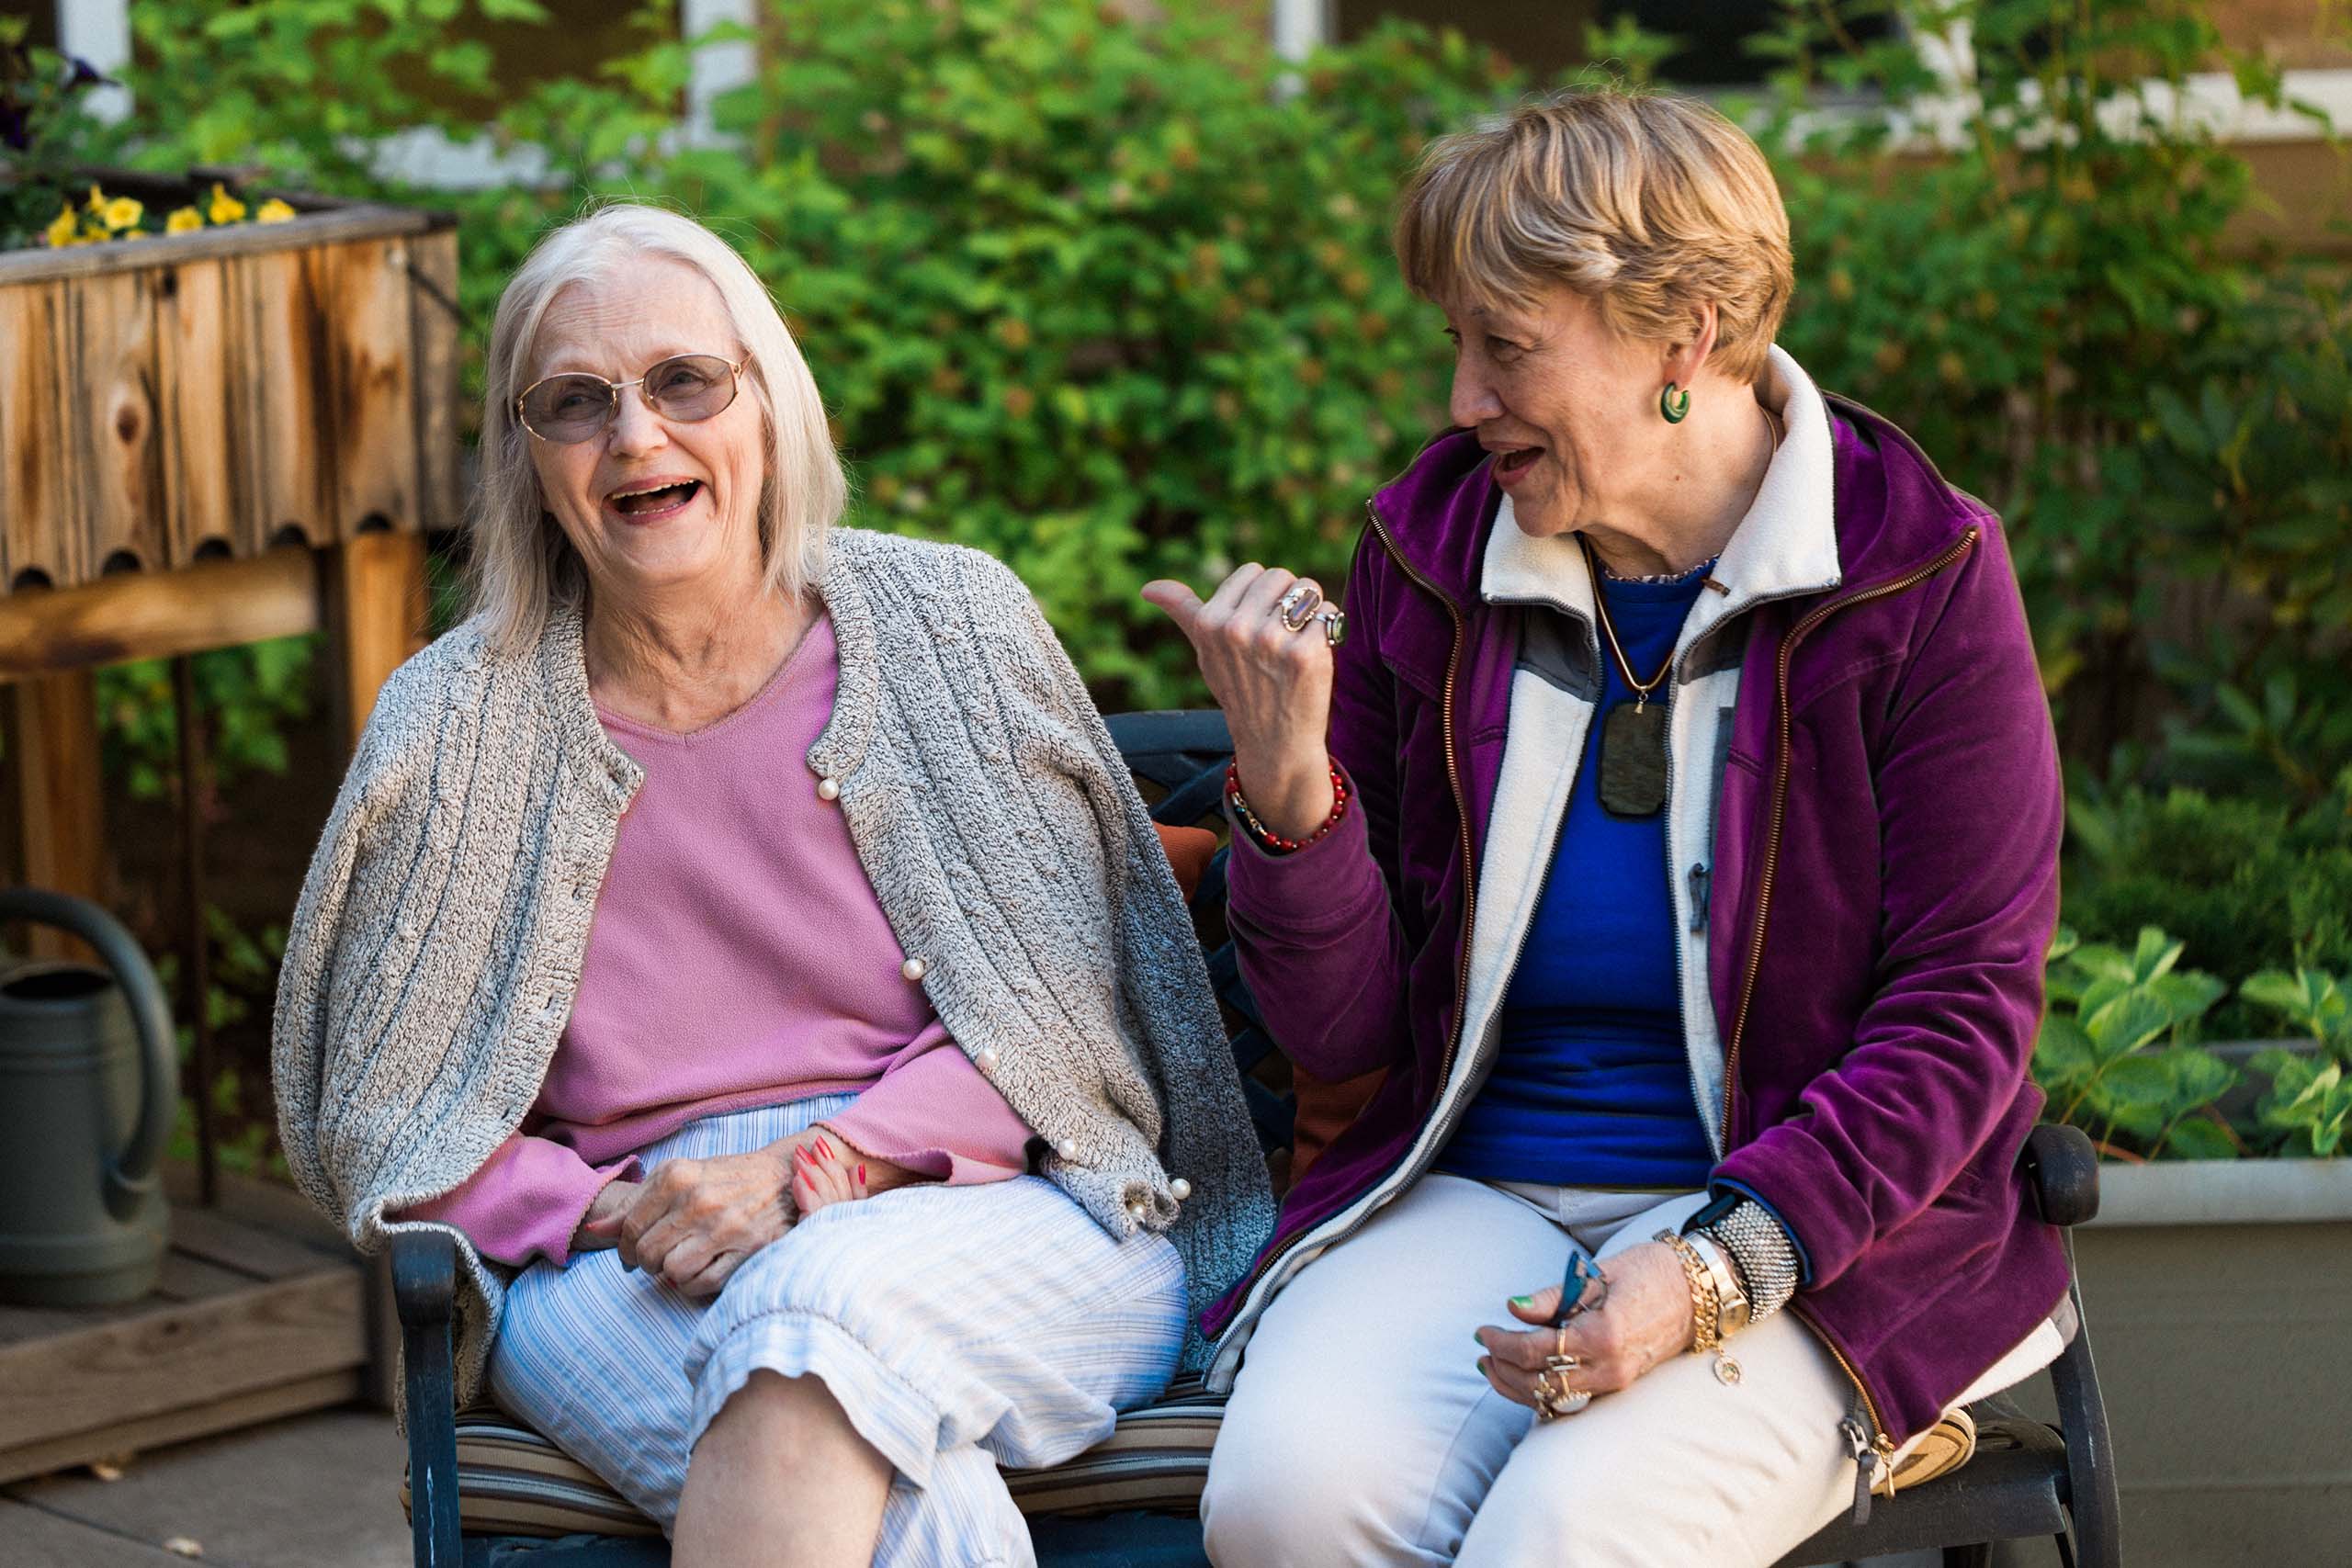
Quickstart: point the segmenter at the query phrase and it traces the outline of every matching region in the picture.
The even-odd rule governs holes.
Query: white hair
[[[764,585],[782,595],[797,598],[821,571],[828,532],[842,513],[848,487],[814,380],[773,298],[739,254],[705,226],[677,212],[632,202],[601,207],[543,237],[509,281],[497,307],[487,355],[480,481],[471,519],[471,610],[485,620],[490,642],[502,649],[528,648],[542,636],[551,606],[583,603],[587,583],[583,563],[548,512],[515,403],[532,367],[535,340],[552,300],[567,285],[599,281],[628,260],[651,255],[693,267],[716,288],[741,349],[751,356],[741,376],[762,412],[767,461],[756,517]]]

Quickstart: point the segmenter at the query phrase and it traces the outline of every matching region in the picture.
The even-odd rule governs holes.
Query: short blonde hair
[[[1794,288],[1787,216],[1770,170],[1756,142],[1715,109],[1690,98],[1611,87],[1566,92],[1523,105],[1498,125],[1447,136],[1429,146],[1403,194],[1394,243],[1408,287],[1426,299],[1460,295],[1479,302],[1525,306],[1548,285],[1562,284],[1595,303],[1607,325],[1623,334],[1645,341],[1687,342],[1695,308],[1713,300],[1719,310],[1713,362],[1743,382],[1759,379]]]
[[[847,486],[818,389],[775,300],[741,257],[712,231],[676,212],[632,202],[601,207],[543,237],[507,284],[497,309],[487,355],[481,475],[472,517],[471,599],[493,646],[513,650],[538,641],[552,606],[584,604],[587,573],[578,555],[548,512],[530,452],[531,437],[515,414],[541,322],[559,293],[570,284],[597,281],[630,257],[659,256],[692,266],[716,287],[741,351],[750,355],[742,389],[759,403],[767,451],[757,523],[765,583],[774,592],[797,598],[821,573],[827,533],[843,511]]]

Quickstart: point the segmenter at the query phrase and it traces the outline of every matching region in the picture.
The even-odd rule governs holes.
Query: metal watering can
[[[104,911],[84,900],[37,889],[0,889],[0,921],[23,919],[68,931],[99,953],[107,969],[59,962],[28,964],[0,975],[0,1302],[51,1307],[105,1304],[134,1300],[155,1287],[166,1242],[167,1207],[156,1173],[176,1106],[176,1052],[168,1005],[153,970],[127,931]]]

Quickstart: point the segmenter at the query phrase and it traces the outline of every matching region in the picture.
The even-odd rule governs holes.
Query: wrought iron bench
[[[453,1413],[450,1333],[457,1262],[446,1232],[396,1236],[392,1265],[403,1339],[415,1568],[668,1568],[668,1546],[644,1519],[538,1435],[495,1413]],[[2053,1428],[1998,1397],[1971,1407],[1979,1429],[1979,1453],[1957,1472],[1876,1503],[1866,1524],[1834,1523],[1785,1559],[1782,1568],[1939,1548],[1948,1568],[1987,1568],[1993,1541],[2052,1536],[2070,1568],[2118,1568],[2120,1512],[2105,1418],[2086,1330],[2080,1330],[2050,1370],[2062,1422]],[[1194,1509],[1222,1402],[1182,1387],[1158,1404],[1124,1416],[1113,1439],[1059,1468],[1007,1474],[1046,1568],[1207,1568]],[[1212,711],[1125,714],[1107,719],[1113,736],[1164,825],[1213,822],[1230,743],[1222,714]],[[1222,930],[1227,850],[1218,849],[1193,898],[1213,982],[1235,1025],[1230,1043],[1261,1142],[1271,1152],[1289,1143],[1292,1104],[1258,1076],[1273,1051]],[[2098,1205],[2097,1161],[2086,1139],[2070,1128],[2037,1128],[2022,1156],[2044,1219],[2065,1227],[2090,1218]],[[2079,1322],[2079,1290],[2069,1288]]]

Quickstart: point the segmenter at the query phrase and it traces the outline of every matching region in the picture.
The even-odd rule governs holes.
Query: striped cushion
[[[1226,1401],[1188,1380],[1173,1386],[1158,1403],[1120,1415],[1114,1433],[1095,1447],[1057,1467],[1004,1471],[1010,1493],[1024,1514],[1091,1516],[1137,1509],[1188,1514],[1196,1510]],[[492,1406],[459,1411],[456,1421],[460,1522],[466,1534],[553,1537],[579,1533],[621,1536],[658,1536],[658,1527],[545,1437]],[[410,1504],[406,1483],[401,1487],[403,1509]]]

